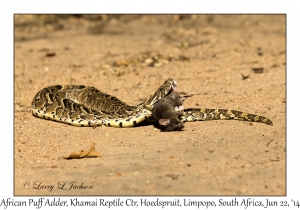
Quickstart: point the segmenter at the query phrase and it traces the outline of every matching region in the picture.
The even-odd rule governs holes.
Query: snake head
[[[154,104],[161,99],[167,95],[171,92],[177,89],[178,87],[175,79],[174,78],[170,78],[166,80],[163,85],[160,86],[156,92],[143,102],[144,107],[151,111],[153,107]]]

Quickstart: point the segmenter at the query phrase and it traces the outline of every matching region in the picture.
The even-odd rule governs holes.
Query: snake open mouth
[[[172,83],[171,88],[169,93],[170,93],[175,90],[177,90],[178,86],[176,81],[175,79]]]

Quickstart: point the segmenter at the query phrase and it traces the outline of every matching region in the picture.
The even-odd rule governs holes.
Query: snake
[[[83,85],[57,85],[46,87],[37,92],[32,101],[31,108],[33,116],[50,120],[65,123],[74,126],[86,127],[105,126],[124,128],[133,127],[143,122],[149,122],[153,121],[152,111],[154,104],[178,88],[175,78],[169,78],[158,88],[156,92],[137,105],[130,106],[116,97],[102,92],[95,87]],[[188,122],[214,120],[237,120],[263,123],[269,125],[273,125],[272,121],[266,117],[235,110],[225,109],[191,108],[183,109],[183,114],[181,117],[181,122]]]

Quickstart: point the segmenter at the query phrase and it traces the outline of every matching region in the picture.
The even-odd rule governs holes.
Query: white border
[[[297,200],[300,187],[299,153],[300,149],[299,142],[296,131],[298,127],[300,111],[299,110],[299,74],[300,70],[299,65],[300,61],[299,44],[300,37],[299,30],[300,16],[298,11],[296,1],[259,1],[255,0],[247,1],[224,1],[220,0],[216,1],[160,1],[156,0],[148,1],[86,1],[60,1],[56,0],[48,1],[16,0],[14,1],[1,1],[0,5],[1,47],[1,66],[0,75],[1,81],[0,85],[1,101],[0,110],[3,110],[1,116],[0,124],[2,132],[1,139],[1,171],[0,188],[1,194],[0,201],[4,198],[13,198],[16,200],[27,200],[31,197],[13,197],[13,138],[13,120],[14,116],[13,111],[13,68],[14,64],[13,53],[13,13],[102,13],[106,14],[111,13],[118,13],[122,14],[127,13],[192,13],[210,13],[214,14],[219,13],[276,13],[287,14],[287,103],[287,158],[288,162],[287,181],[287,197],[272,197],[273,200]],[[206,199],[218,201],[219,197],[200,197],[200,199]],[[181,197],[163,197],[164,200],[180,198]],[[88,198],[80,197],[80,200],[93,200],[94,198]],[[267,197],[255,197],[255,199],[260,199],[265,200]],[[63,197],[63,200],[68,200],[70,197]],[[226,200],[231,200],[231,197],[227,197]],[[37,196],[31,198],[38,200]],[[154,197],[150,197],[149,200],[155,199]],[[113,197],[105,197],[109,200]],[[125,201],[127,197],[121,197]],[[49,200],[53,197],[47,197]]]

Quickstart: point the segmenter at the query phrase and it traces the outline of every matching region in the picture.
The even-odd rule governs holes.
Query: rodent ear
[[[161,126],[166,126],[170,124],[170,120],[168,119],[161,119],[160,118],[159,123]]]

